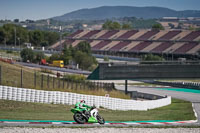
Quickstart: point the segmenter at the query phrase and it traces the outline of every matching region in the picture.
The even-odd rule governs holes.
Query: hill
[[[190,10],[178,11],[167,8],[159,7],[140,7],[122,6],[104,6],[95,8],[87,9],[82,9],[67,13],[61,16],[53,17],[52,19],[61,21],[76,20],[99,20],[115,18],[128,17],[134,17],[148,19],[154,18],[169,17],[200,17],[200,11],[194,10]]]

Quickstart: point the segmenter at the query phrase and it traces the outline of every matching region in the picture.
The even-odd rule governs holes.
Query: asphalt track
[[[198,91],[193,90],[195,91],[193,92],[191,91],[192,92],[184,91],[187,89],[184,89],[180,90],[182,89],[177,90],[177,88],[173,90],[174,89],[164,88],[160,88],[146,87],[142,87],[128,86],[128,91],[136,91],[146,93],[152,94],[156,94],[164,96],[172,96],[170,97],[180,99],[192,102],[194,106],[193,106],[196,113],[197,113],[198,123],[200,123],[200,93],[194,93]],[[119,90],[123,90],[126,88],[123,86],[117,86],[115,87]]]

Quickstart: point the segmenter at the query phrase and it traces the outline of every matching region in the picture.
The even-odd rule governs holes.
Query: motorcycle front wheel
[[[73,117],[76,122],[80,124],[84,124],[86,121],[85,117],[80,113],[75,113]]]
[[[105,124],[105,122],[104,118],[99,115],[97,115],[97,119],[99,124]]]

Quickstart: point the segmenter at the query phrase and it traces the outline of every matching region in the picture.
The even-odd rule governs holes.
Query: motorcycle
[[[104,124],[105,122],[104,118],[99,115],[98,110],[94,105],[90,110],[91,111],[85,111],[83,112],[79,110],[81,109],[74,108],[70,109],[72,110],[70,111],[74,113],[73,117],[76,122],[80,124],[89,123],[95,123]]]

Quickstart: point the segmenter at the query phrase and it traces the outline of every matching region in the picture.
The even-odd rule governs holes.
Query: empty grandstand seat
[[[108,31],[104,34],[97,39],[108,39],[109,38],[118,32],[120,31],[118,30],[112,30]]]
[[[108,50],[114,51],[118,51],[122,48],[126,46],[132,42],[129,41],[124,41],[120,42]]]
[[[95,30],[91,31],[82,37],[80,38],[89,38],[96,34],[100,32],[102,30]]]
[[[81,33],[82,31],[83,33],[83,30],[79,30],[75,32],[68,36],[68,38],[72,38]]]
[[[102,41],[100,42],[94,46],[93,45],[92,50],[99,50],[110,43],[112,41]]]
[[[151,50],[151,52],[160,53],[161,53],[165,50],[173,45],[173,43],[171,42],[165,42],[163,43],[162,43],[158,46]]]
[[[116,39],[127,39],[138,32],[138,30],[130,30],[132,31],[128,31]]]
[[[147,40],[151,37],[159,32],[158,30],[150,30],[152,31],[148,31],[144,34],[137,38],[137,40]]]
[[[197,45],[199,44],[195,42],[189,42],[191,43],[186,43],[182,46],[173,52],[175,53],[179,53],[184,54],[185,53]]]
[[[159,38],[158,40],[170,40],[171,39],[180,33],[181,33],[180,29],[179,31],[170,31],[166,34]]]
[[[200,31],[194,31],[192,32],[181,39],[181,41],[192,41],[199,36],[200,36]]]
[[[152,43],[153,42],[147,41],[149,42],[145,41],[146,42],[142,42],[137,45],[128,51],[138,52],[146,47]]]

